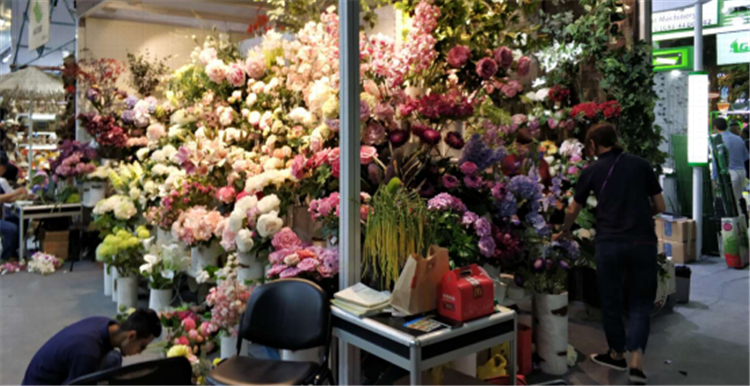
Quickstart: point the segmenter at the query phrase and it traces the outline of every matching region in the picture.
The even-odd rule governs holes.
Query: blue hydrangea
[[[478,170],[484,170],[502,161],[507,155],[506,149],[502,146],[496,149],[493,149],[486,145],[479,134],[474,134],[466,144],[463,150],[462,156],[459,162],[459,165],[465,162],[471,162],[478,166]]]

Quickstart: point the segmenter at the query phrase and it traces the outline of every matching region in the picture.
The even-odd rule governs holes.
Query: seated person
[[[10,203],[28,196],[28,191],[24,188],[13,189],[9,181],[15,182],[18,177],[18,168],[10,162],[5,152],[0,152],[0,204]],[[0,237],[2,237],[2,252],[0,259],[7,260],[17,253],[18,245],[18,219],[6,214],[0,222]]]
[[[107,317],[89,317],[65,328],[54,336],[36,353],[28,367],[22,385],[58,385],[67,384],[79,377],[103,370],[121,366],[122,362],[122,355],[127,356],[140,354],[153,340],[161,334],[162,328],[160,320],[155,311],[148,309],[138,309],[130,315],[122,325]],[[119,353],[113,350],[119,348]]]

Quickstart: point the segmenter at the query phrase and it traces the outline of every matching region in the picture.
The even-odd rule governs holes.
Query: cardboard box
[[[687,219],[672,220],[660,217],[657,217],[655,222],[657,238],[660,240],[664,240],[672,242],[683,243],[690,241],[695,240],[696,234],[695,221]]]
[[[69,247],[70,231],[56,231],[54,232],[48,231],[44,233],[44,239],[42,247],[43,251],[48,254],[53,255],[63,260],[68,258]]]
[[[658,253],[665,253],[667,256],[672,258],[673,263],[678,264],[685,264],[696,260],[695,242],[693,240],[683,243],[666,240],[659,240],[658,249]]]

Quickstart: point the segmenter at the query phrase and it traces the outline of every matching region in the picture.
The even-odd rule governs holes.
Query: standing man
[[[741,202],[743,189],[746,185],[746,181],[745,162],[749,160],[750,156],[747,146],[740,136],[736,135],[729,131],[726,119],[722,118],[716,118],[713,122],[713,127],[716,131],[718,136],[720,135],[728,153],[729,162],[728,166],[734,195],[735,204],[738,209],[738,215],[743,213]],[[714,160],[713,180],[717,180],[718,174],[716,161]]]
[[[107,317],[92,317],[82,320],[63,329],[54,336],[36,353],[28,367],[22,385],[59,385],[68,384],[77,378],[102,370],[121,366],[122,356],[139,355],[155,338],[161,335],[161,323],[155,311],[148,309],[138,309],[130,315],[122,325]],[[119,348],[119,353],[113,350]]]
[[[600,123],[590,128],[586,136],[586,146],[589,156],[596,155],[599,159],[583,171],[575,189],[575,196],[567,212],[562,231],[555,238],[569,238],[573,224],[592,191],[597,198],[596,233],[596,251],[595,255],[599,288],[602,301],[603,323],[609,347],[609,353],[591,355],[592,362],[620,371],[629,370],[624,355],[627,350],[631,353],[630,370],[630,380],[637,384],[646,384],[647,378],[643,371],[643,358],[650,330],[650,312],[653,306],[656,292],[658,271],[657,254],[657,240],[653,216],[666,210],[660,185],[651,165],[642,158],[623,152],[613,126],[608,123]],[[623,280],[629,280],[630,296],[630,316],[627,334],[623,321]]]

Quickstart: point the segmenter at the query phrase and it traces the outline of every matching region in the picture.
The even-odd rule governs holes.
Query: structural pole
[[[693,166],[693,202],[692,213],[696,226],[696,253],[698,259],[702,259],[703,233],[703,167]],[[702,1],[696,1],[694,7],[695,11],[694,26],[694,71],[703,71],[703,50]],[[708,152],[708,148],[704,151]],[[704,118],[709,120],[709,117]]]
[[[340,157],[340,197],[339,248],[340,263],[339,268],[339,288],[344,289],[360,281],[361,263],[360,198],[360,91],[359,32],[359,0],[339,0],[339,19],[340,103],[340,126],[339,135]],[[338,384],[350,385],[361,384],[359,350],[352,346],[340,342],[338,348]]]

